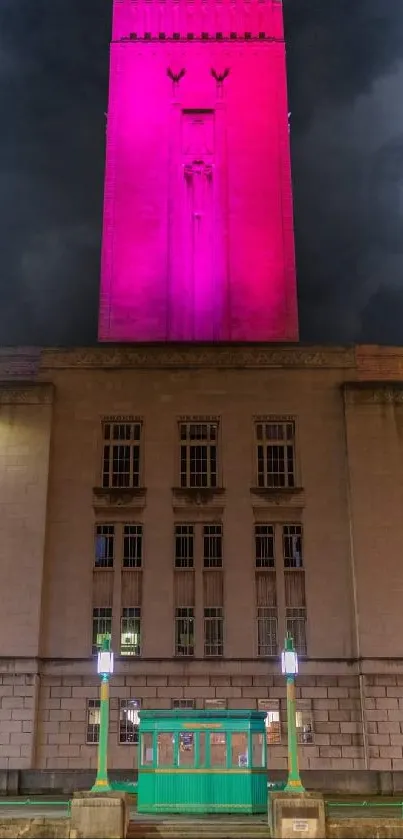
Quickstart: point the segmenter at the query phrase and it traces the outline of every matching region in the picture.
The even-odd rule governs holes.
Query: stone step
[[[246,818],[242,820],[224,819],[217,820],[211,819],[185,819],[177,820],[173,819],[167,820],[138,820],[130,822],[128,834],[128,839],[268,839],[269,833],[268,825],[266,820],[254,820],[252,816],[250,820]]]

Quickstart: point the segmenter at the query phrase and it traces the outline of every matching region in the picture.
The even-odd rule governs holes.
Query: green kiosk
[[[267,773],[265,713],[253,711],[211,711],[174,710],[170,711],[140,711],[138,779],[138,813],[267,813]]]

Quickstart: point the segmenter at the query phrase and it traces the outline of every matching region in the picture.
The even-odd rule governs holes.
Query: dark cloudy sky
[[[288,47],[288,58],[301,336],[303,341],[342,342],[361,341],[403,344],[403,0],[284,0]],[[96,335],[107,82],[111,0],[0,0],[0,344],[50,344],[95,343]]]

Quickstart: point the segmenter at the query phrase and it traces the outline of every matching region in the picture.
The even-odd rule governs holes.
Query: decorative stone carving
[[[52,404],[53,400],[54,388],[52,384],[44,383],[27,383],[20,387],[14,384],[11,386],[6,383],[0,383],[0,405],[13,404],[39,405],[40,404]]]
[[[117,508],[128,507],[145,507],[146,488],[113,488],[93,487],[93,507],[103,509],[109,507]]]
[[[65,368],[136,368],[140,369],[167,368],[251,368],[308,368],[312,367],[345,368],[355,367],[355,350],[342,348],[326,349],[319,347],[308,349],[301,349],[296,346],[276,348],[264,345],[252,346],[169,347],[162,345],[151,347],[140,348],[122,347],[101,347],[89,349],[82,348],[70,351],[60,350],[43,350],[41,362],[41,370]]]
[[[265,505],[269,504],[276,505],[293,505],[303,506],[305,502],[304,495],[304,490],[302,487],[286,488],[269,488],[251,487],[250,492],[251,494],[260,498]]]
[[[180,498],[186,505],[195,505],[199,507],[211,504],[217,496],[222,496],[225,492],[225,488],[188,488],[174,487],[172,490],[175,502]]]
[[[386,383],[372,382],[355,382],[351,383],[347,383],[343,386],[345,402],[351,405],[357,404],[364,405],[379,405],[377,404],[392,405],[403,404],[403,382]]]

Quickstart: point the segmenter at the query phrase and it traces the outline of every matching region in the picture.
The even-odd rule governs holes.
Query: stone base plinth
[[[297,839],[301,836],[305,839],[322,839],[326,836],[324,799],[322,795],[315,793],[296,793],[274,792],[269,794],[268,809],[270,830],[272,839]]]
[[[87,792],[85,793],[75,793],[71,805],[70,839],[125,839],[127,834],[129,819],[129,803],[127,794],[117,792],[98,794]]]

